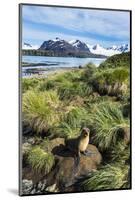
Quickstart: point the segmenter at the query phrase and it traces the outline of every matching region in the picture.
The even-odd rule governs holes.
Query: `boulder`
[[[95,146],[91,144],[88,145],[87,150],[91,152],[90,156],[86,156],[82,154],[81,155],[80,161],[78,166],[75,165],[75,159],[74,154],[67,149],[65,145],[64,140],[63,138],[55,138],[57,139],[53,139],[48,142],[48,145],[45,144],[42,148],[46,151],[53,153],[55,157],[56,163],[52,170],[49,174],[45,175],[46,174],[41,174],[34,172],[31,168],[27,168],[23,169],[23,179],[32,180],[32,181],[36,187],[36,193],[58,192],[69,191],[74,191],[74,185],[78,179],[82,177],[83,176],[87,176],[91,171],[96,170],[98,166],[101,162],[102,161],[102,157],[96,146]],[[45,184],[43,184],[44,179],[45,180],[46,180]],[[34,191],[33,189],[32,192]]]
[[[54,170],[48,175],[48,185],[56,184],[56,187],[58,187],[60,191],[63,191],[65,188],[70,186],[74,184],[78,178],[79,178],[86,175],[92,171],[97,169],[98,166],[101,162],[102,158],[100,153],[96,147],[95,145],[89,144],[87,150],[91,152],[90,156],[81,155],[80,161],[78,167],[75,166],[75,159],[73,153],[68,150],[66,150],[64,145],[62,143],[61,145],[59,143],[59,145],[54,147],[52,150],[52,152],[55,156],[57,160],[57,163]]]

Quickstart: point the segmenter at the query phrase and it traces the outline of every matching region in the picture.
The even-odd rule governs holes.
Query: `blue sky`
[[[91,45],[98,44],[97,43],[106,47],[113,45],[118,45],[126,43],[129,43],[130,39],[130,16],[129,12],[113,11],[101,10],[97,10],[66,8],[51,7],[33,6],[23,5],[22,12],[22,42],[26,42],[31,44],[41,46],[42,42],[49,39],[53,39],[57,37],[64,39],[68,41],[78,39]]]

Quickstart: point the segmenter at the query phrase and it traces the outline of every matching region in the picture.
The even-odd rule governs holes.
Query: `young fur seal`
[[[87,156],[90,156],[91,154],[91,152],[86,151],[87,147],[89,143],[89,139],[90,131],[88,128],[83,128],[79,137],[71,139],[69,139],[65,140],[65,142],[66,148],[70,150],[70,151],[74,153],[75,163],[75,167],[77,167],[78,166],[80,161],[80,157],[81,153],[82,153]]]

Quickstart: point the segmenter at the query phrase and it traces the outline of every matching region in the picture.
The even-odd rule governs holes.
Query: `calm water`
[[[51,71],[55,71],[61,69],[73,67],[76,67],[83,66],[88,63],[91,62],[95,64],[97,66],[106,59],[96,58],[85,58],[67,57],[54,57],[36,56],[22,56],[22,62],[30,63],[30,66],[28,67],[24,67],[22,68],[23,76],[29,76],[33,74],[32,72],[40,70],[40,73],[44,73],[46,74]],[[32,65],[33,63],[36,64],[38,64],[38,66],[34,66]]]

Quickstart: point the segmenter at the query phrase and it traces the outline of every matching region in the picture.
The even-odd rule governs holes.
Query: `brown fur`
[[[65,142],[66,147],[71,151],[77,156],[80,156],[80,153],[85,151],[86,150],[89,143],[89,138],[90,130],[87,128],[83,128],[79,137],[71,139],[67,139]]]

